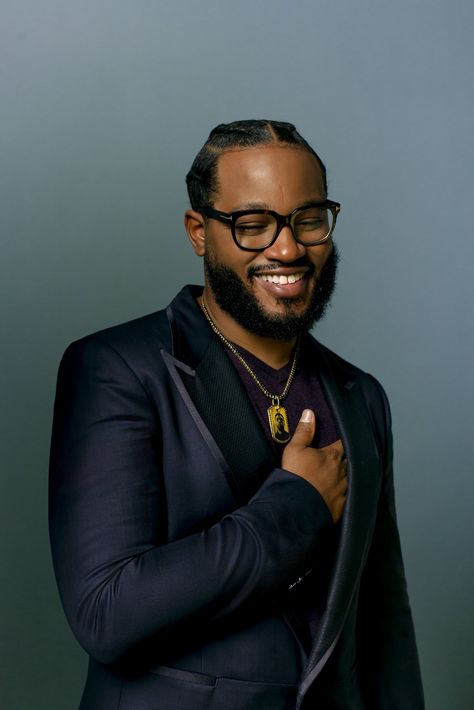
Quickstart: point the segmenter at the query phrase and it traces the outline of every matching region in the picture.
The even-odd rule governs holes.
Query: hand
[[[341,517],[345,503],[348,484],[347,479],[347,461],[344,457],[344,452],[341,440],[320,449],[312,448],[311,444],[316,430],[316,420],[313,410],[305,409],[303,413],[292,438],[283,451],[282,462],[283,468],[303,478],[315,487],[323,498],[331,513],[334,522],[336,523]]]

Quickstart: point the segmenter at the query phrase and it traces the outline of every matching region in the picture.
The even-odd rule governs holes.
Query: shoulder
[[[142,348],[147,345],[161,344],[162,347],[166,347],[170,339],[169,330],[169,324],[165,309],[163,309],[92,333],[72,343],[70,347],[75,347],[92,342],[98,342],[120,351]]]
[[[175,335],[172,331],[182,323],[190,327],[190,332],[194,332],[196,318],[192,311],[199,311],[196,305],[195,297],[198,292],[202,291],[202,287],[188,285],[182,288],[167,307],[120,324],[97,331],[75,341],[66,349],[77,351],[101,346],[115,351],[126,359],[144,356],[154,356],[163,349],[169,352],[173,352]]]
[[[137,379],[144,384],[150,371],[158,372],[162,361],[161,350],[169,348],[171,338],[166,310],[160,310],[141,317],[91,333],[70,343],[62,356],[59,371],[60,380],[68,379],[80,382],[92,377],[101,379],[108,378],[115,379],[116,377]]]
[[[333,375],[336,379],[358,381],[356,382],[369,390],[380,393],[378,394],[385,398],[385,393],[381,384],[374,376],[339,355],[309,334],[306,343],[316,354],[331,370]]]
[[[329,377],[342,387],[350,389],[356,385],[361,392],[369,413],[374,428],[378,433],[381,439],[385,440],[387,432],[391,431],[391,416],[389,402],[385,391],[381,383],[371,374],[345,359],[318,341],[311,335],[309,341],[319,361]]]
[[[102,346],[114,350],[123,355],[141,352],[147,348],[168,348],[170,340],[170,332],[166,309],[162,309],[140,317],[93,332],[70,343],[66,350],[80,351]]]

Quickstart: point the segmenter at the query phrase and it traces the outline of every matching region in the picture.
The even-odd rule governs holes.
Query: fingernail
[[[304,409],[302,413],[300,421],[304,422],[305,423],[311,423],[313,419],[313,414],[312,410],[308,409]]]

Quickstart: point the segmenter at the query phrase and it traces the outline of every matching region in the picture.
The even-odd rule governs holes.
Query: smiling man
[[[385,394],[377,381],[319,344],[307,331],[323,316],[334,288],[338,256],[333,237],[340,205],[328,199],[325,166],[291,123],[251,120],[217,126],[197,156],[187,177],[191,205],[184,222],[195,253],[204,259],[204,287],[185,287],[166,309],[74,342],[64,354],[59,373],[51,454],[50,525],[54,564],[65,610],[76,637],[90,655],[89,670],[81,710],[289,710],[294,708],[332,710],[422,710],[423,701],[413,626],[408,602],[394,507],[390,416]]]

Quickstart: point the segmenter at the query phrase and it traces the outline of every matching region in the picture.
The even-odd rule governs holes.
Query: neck
[[[200,305],[204,304],[213,322],[226,339],[248,351],[274,369],[279,369],[289,362],[296,342],[296,338],[286,341],[276,340],[259,336],[247,330],[241,326],[227,313],[220,308],[209,289],[205,287],[203,294],[198,300]]]

